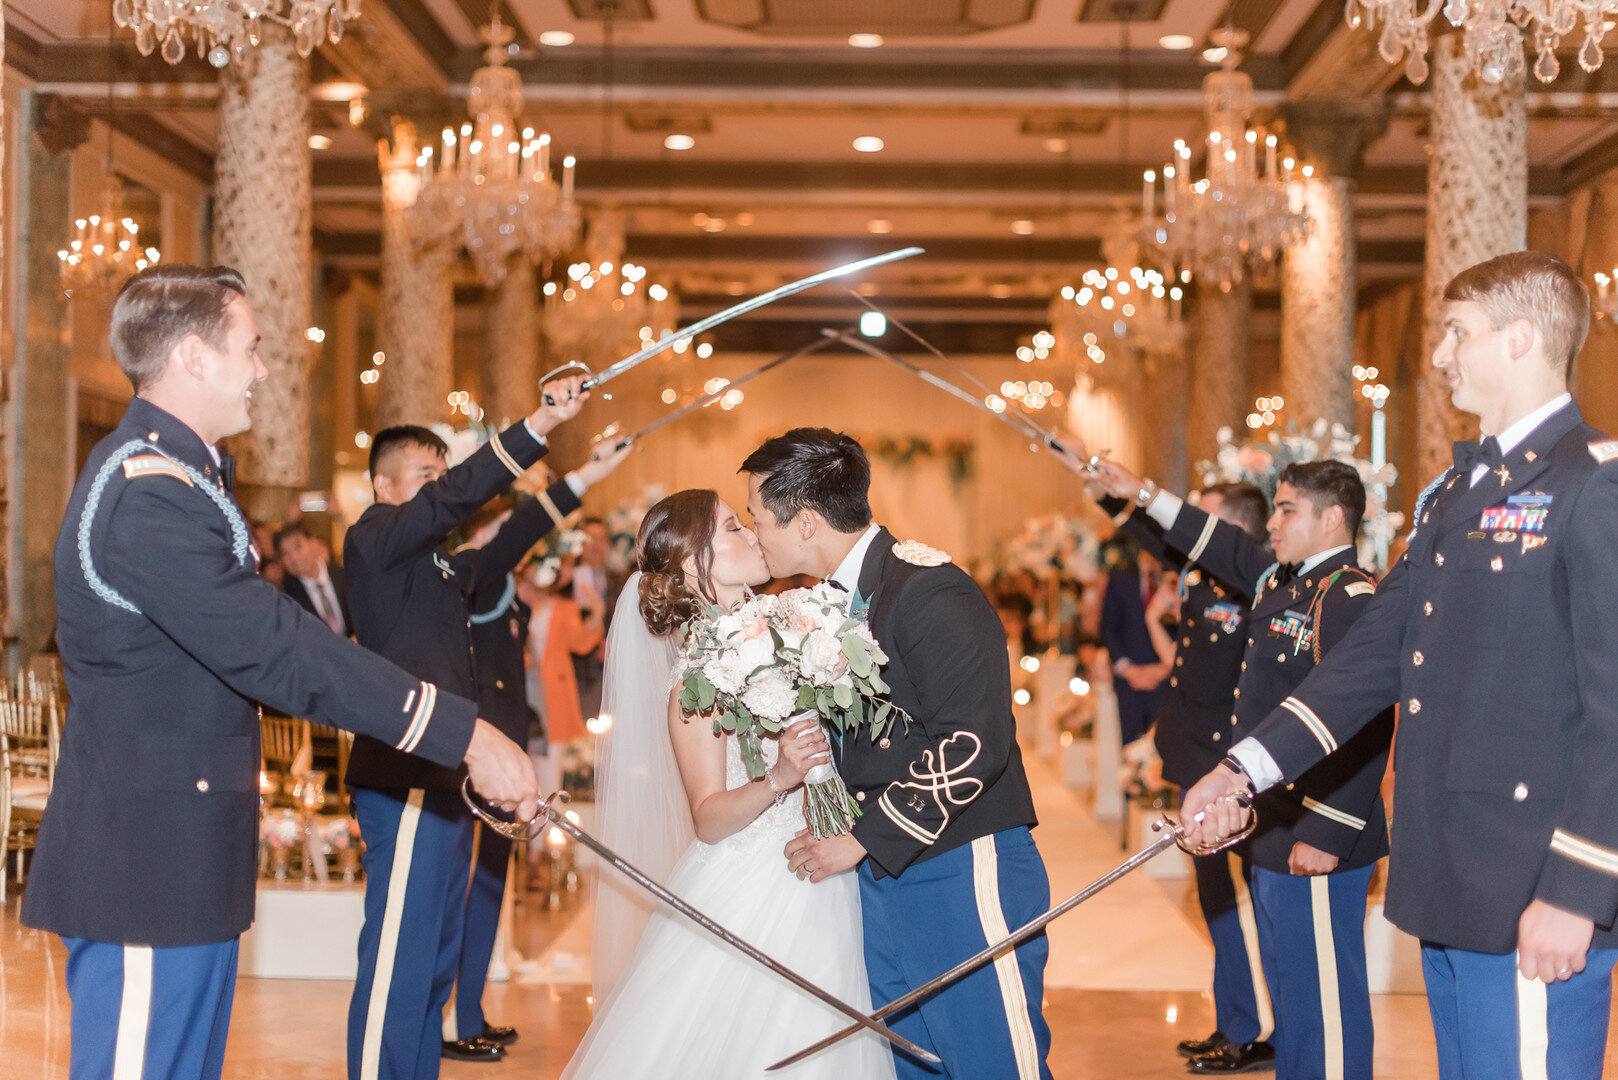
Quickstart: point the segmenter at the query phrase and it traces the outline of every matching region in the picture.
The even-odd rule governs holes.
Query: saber
[[[537,836],[544,826],[534,827],[543,817],[591,850],[637,885],[745,955],[856,1022],[847,1031],[869,1030],[909,1053],[931,1064],[942,1064],[936,1055],[916,1045],[856,1008],[831,994],[726,929],[618,855],[608,847],[560,813],[553,804],[566,801],[566,792],[559,792],[540,802],[534,817],[524,822],[506,822],[494,817],[475,803],[468,778],[461,785],[462,798],[476,816],[502,836],[523,844]]]
[[[718,390],[697,399],[660,417],[627,438],[618,440],[617,446],[638,442],[663,427],[719,400],[731,390],[779,366],[817,351],[832,343],[835,339],[822,336],[794,350],[787,352],[763,365],[729,382]]]
[[[582,390],[589,390],[606,383],[651,357],[677,344],[742,315],[799,292],[839,277],[921,254],[925,249],[911,246],[841,265],[784,285],[736,304],[675,332],[614,363],[599,373],[590,373],[589,368],[580,362],[572,362],[556,368],[541,379],[541,385],[565,371],[576,370],[585,372],[587,376],[582,385]],[[547,393],[545,403],[554,407],[555,402]]]
[[[1193,855],[1210,855],[1226,849],[1242,840],[1256,828],[1256,817],[1250,816],[1248,824],[1223,841],[1191,847],[1186,841],[1184,827],[1164,815],[1153,824],[1153,830],[1163,833],[1158,839],[1080,891],[1000,940],[926,983],[871,1013],[869,1019],[880,1020],[957,981],[997,956],[1015,947],[1043,930],[1046,925],[1114,883],[1170,847],[1177,846]],[[782,1069],[831,1046],[859,1030],[857,1024],[844,1029],[768,1067],[766,1072]],[[1243,793],[1237,795],[1237,802],[1250,806],[1250,799]]]
[[[1082,469],[1093,471],[1104,459],[1103,455],[1094,455],[1088,458],[1078,458],[1053,435],[1020,413],[995,410],[984,401],[932,372],[920,367],[846,331],[835,332],[835,337],[847,346],[868,355],[894,363],[934,386],[1006,424],[1034,443],[1056,455],[1076,461]]]

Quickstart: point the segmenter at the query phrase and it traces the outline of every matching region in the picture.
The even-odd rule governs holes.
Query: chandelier
[[[576,241],[579,219],[573,200],[574,157],[564,158],[560,185],[551,167],[551,137],[517,125],[524,99],[520,75],[504,63],[515,31],[502,23],[496,10],[489,26],[480,31],[487,66],[477,70],[471,79],[467,110],[473,121],[442,133],[442,152],[435,161],[433,146],[425,147],[416,161],[423,185],[414,209],[418,238],[449,237],[457,233],[486,286],[494,288],[504,279],[510,258],[519,255],[534,262],[551,257]]]
[[[100,212],[75,221],[76,233],[68,247],[58,251],[61,285],[68,297],[87,297],[110,294],[118,289],[129,276],[159,261],[160,255],[155,247],[141,248],[138,243],[139,224],[124,213],[122,186],[116,177],[112,177],[103,195]]]
[[[1617,324],[1614,320],[1618,318],[1618,266],[1610,272],[1597,272],[1593,275],[1596,286],[1591,304],[1594,327],[1611,329]]]
[[[1225,290],[1244,279],[1254,266],[1274,262],[1284,248],[1305,238],[1310,224],[1305,206],[1294,195],[1294,180],[1313,176],[1312,166],[1298,167],[1294,156],[1273,132],[1249,125],[1253,111],[1252,78],[1236,69],[1248,39],[1246,32],[1226,26],[1209,35],[1217,48],[1222,49],[1221,69],[1206,76],[1203,85],[1206,123],[1204,178],[1192,179],[1192,148],[1183,140],[1176,140],[1173,160],[1162,171],[1162,217],[1158,216],[1157,172],[1145,172],[1142,201],[1148,236],[1170,277],[1186,281],[1186,273],[1218,283]]]
[[[569,265],[564,281],[547,281],[542,290],[545,304],[544,332],[554,355],[596,366],[616,360],[672,333],[679,316],[677,299],[661,284],[646,282],[646,268],[623,261],[624,238],[621,212],[603,208],[592,213],[586,244],[585,260]],[[683,341],[674,350],[683,353],[691,344]]]
[[[1077,285],[1064,285],[1050,303],[1049,315],[1054,342],[1048,346],[1059,362],[1073,367],[1077,378],[1106,360],[1110,352],[1136,356],[1177,349],[1184,345],[1186,330],[1182,319],[1184,287],[1156,268],[1140,265],[1139,229],[1127,213],[1119,213],[1103,238],[1102,253],[1107,266],[1086,271]],[[1018,359],[1042,359],[1037,341],[1031,358],[1018,349]]]
[[[1541,83],[1549,83],[1559,75],[1560,65],[1555,54],[1563,38],[1574,33],[1582,19],[1585,37],[1576,57],[1582,70],[1593,73],[1605,60],[1601,40],[1618,13],[1618,0],[1444,0],[1442,11],[1449,24],[1462,30],[1463,44],[1469,68],[1484,82],[1495,86],[1524,72],[1525,31],[1530,31],[1537,56],[1532,72]],[[1350,27],[1373,29],[1381,23],[1378,52],[1390,65],[1405,56],[1405,74],[1413,84],[1425,82],[1430,70],[1426,55],[1430,43],[1429,28],[1440,11],[1440,0],[1428,0],[1424,7],[1415,0],[1346,0],[1345,16]]]
[[[232,59],[243,60],[248,47],[258,46],[266,23],[290,29],[299,56],[308,57],[324,36],[334,43],[341,39],[346,23],[360,16],[360,0],[113,0],[112,15],[118,27],[135,29],[137,47],[144,57],[159,48],[164,61],[177,65],[185,56],[187,35],[194,43],[199,58],[205,58],[215,68],[224,68]]]

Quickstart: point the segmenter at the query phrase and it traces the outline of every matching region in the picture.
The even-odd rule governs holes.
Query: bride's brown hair
[[[639,606],[647,627],[656,636],[672,634],[709,604],[717,603],[710,580],[713,558],[712,544],[717,523],[718,493],[709,489],[686,489],[662,499],[647,512],[637,536],[637,567],[643,575],[639,584]],[[694,564],[697,589],[694,593],[683,569],[688,557]]]

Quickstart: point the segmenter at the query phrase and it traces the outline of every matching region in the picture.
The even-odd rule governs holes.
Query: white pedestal
[[[1365,928],[1365,942],[1368,984],[1371,993],[1425,994],[1419,941],[1396,927],[1384,917],[1382,903],[1373,903],[1368,907]]]
[[[1064,783],[1071,787],[1080,788],[1090,787],[1095,782],[1094,757],[1094,744],[1092,740],[1075,737],[1067,740],[1061,751],[1061,772]]]
[[[271,978],[354,979],[357,969],[357,945],[363,918],[364,885],[335,882],[326,884],[264,881],[258,889],[255,923],[240,939],[239,975]]]
[[[1193,872],[1191,857],[1177,846],[1161,853],[1144,865],[1143,870],[1147,877],[1160,880],[1175,880],[1189,878]],[[1159,840],[1162,834],[1153,830],[1152,825],[1157,819],[1170,811],[1132,804],[1131,809],[1135,835],[1132,850],[1140,850]]]
[[[1113,687],[1110,666],[1111,662],[1105,650],[1099,650],[1089,676],[1093,694],[1098,698],[1094,724],[1095,772],[1093,816],[1099,820],[1118,820],[1125,815],[1125,800],[1119,783],[1122,761],[1121,732],[1117,701]]]

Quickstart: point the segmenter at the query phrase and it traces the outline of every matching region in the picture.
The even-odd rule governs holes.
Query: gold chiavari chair
[[[0,701],[0,773],[4,773],[4,855],[15,855],[14,865],[19,883],[24,879],[24,853],[35,847],[39,825],[50,794],[59,739],[53,702],[16,700],[9,698]],[[0,899],[3,895],[5,873],[0,866]]]

